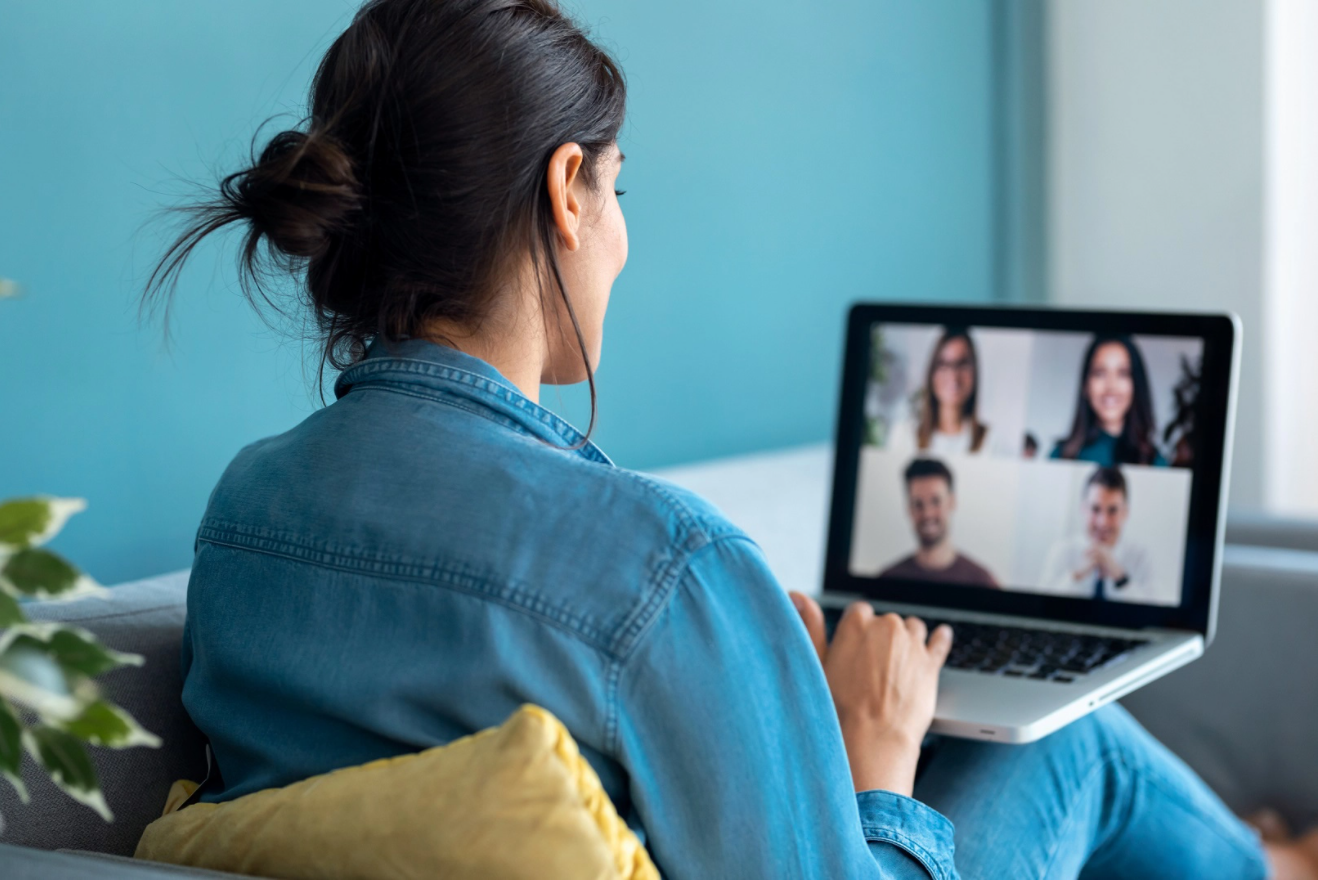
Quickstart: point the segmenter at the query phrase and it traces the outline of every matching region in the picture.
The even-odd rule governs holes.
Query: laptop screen
[[[986,323],[975,323],[964,310],[933,311],[937,321],[898,320],[879,312],[861,326],[864,376],[854,387],[850,423],[858,434],[844,567],[853,584],[865,584],[864,594],[881,595],[885,584],[901,585],[903,599],[918,598],[922,586],[933,596],[946,587],[1011,594],[1168,609],[1190,604],[1186,591],[1196,487],[1209,463],[1212,505],[1216,508],[1222,461],[1222,423],[1225,419],[1223,388],[1205,388],[1206,335],[1191,332],[1140,332],[1138,316],[1127,327],[1105,314],[1102,328],[1002,326],[1012,313],[998,312]],[[1035,313],[1034,324],[1069,323],[1064,313]],[[1223,373],[1210,369],[1209,381],[1221,385]],[[1203,545],[1203,522],[1195,528]]]

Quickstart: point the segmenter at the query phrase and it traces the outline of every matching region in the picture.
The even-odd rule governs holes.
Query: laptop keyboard
[[[1067,684],[1120,660],[1147,641],[1011,626],[923,618],[931,631],[942,622],[954,628],[954,642],[945,666],[949,668],[986,674],[1044,680]],[[824,612],[830,640],[843,609],[826,608]]]

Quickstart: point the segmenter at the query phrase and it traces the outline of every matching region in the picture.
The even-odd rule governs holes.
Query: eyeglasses
[[[967,358],[952,360],[951,361],[939,359],[934,362],[934,373],[945,371],[970,372],[974,369],[974,365],[973,361]]]

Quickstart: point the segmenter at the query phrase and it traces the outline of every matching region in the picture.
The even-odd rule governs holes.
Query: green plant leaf
[[[0,651],[0,697],[12,703],[17,703],[47,719],[66,720],[77,716],[85,706],[96,698],[95,686],[89,682],[90,692],[84,696],[68,679],[56,661],[41,648],[28,643],[10,644]],[[9,632],[4,632],[0,638],[8,637]]]
[[[23,742],[28,752],[49,774],[53,782],[69,796],[93,809],[107,822],[114,820],[100,790],[95,769],[82,742],[70,734],[52,727],[40,725],[23,731]]]
[[[51,519],[50,505],[42,498],[25,498],[7,501],[0,505],[0,544],[16,549],[28,546],[34,538],[44,533]]]
[[[50,628],[45,649],[66,672],[74,672],[91,678],[124,666],[141,666],[144,661],[141,656],[114,651],[102,645],[92,633],[78,628],[57,624]],[[34,628],[30,625],[21,629],[28,632]]]
[[[0,568],[0,589],[14,597],[24,597],[36,599],[71,599],[83,596],[100,594],[103,589],[62,557],[48,550],[39,548],[28,548],[12,553]]]
[[[112,748],[127,748],[137,746],[160,747],[161,740],[143,728],[126,711],[103,700],[99,700],[86,707],[82,714],[71,721],[60,725],[65,731],[93,745]]]
[[[30,548],[17,551],[8,558],[0,572],[21,594],[31,597],[41,594],[56,595],[68,592],[74,588],[79,576],[78,569],[56,554],[47,550]]]
[[[101,644],[91,633],[70,628],[58,630],[52,634],[48,643],[49,652],[63,669],[80,673],[88,677],[96,677],[111,670],[125,666],[141,666],[144,660],[140,655],[128,654],[114,651]]]
[[[101,697],[92,677],[122,666],[141,666],[145,659],[139,655],[119,652],[104,647],[90,631],[52,620],[18,624],[0,631],[0,695],[35,711],[47,721],[64,723],[78,716],[86,707]]]
[[[14,499],[0,503],[0,546],[12,551],[43,544],[60,531],[71,516],[85,509],[86,503],[84,499],[37,496],[26,498]]]
[[[0,629],[12,626],[26,622],[26,618],[17,600],[4,591],[0,591]]]
[[[94,677],[123,666],[142,666],[145,659],[140,655],[115,651],[103,645],[93,633],[82,628],[55,621],[38,621],[16,624],[0,632],[0,657],[11,647],[25,647],[42,651],[57,663],[64,672],[77,676]]]
[[[22,737],[22,728],[14,711],[5,701],[0,700],[0,773],[16,790],[22,802],[26,803],[28,799],[26,788],[21,777]]]

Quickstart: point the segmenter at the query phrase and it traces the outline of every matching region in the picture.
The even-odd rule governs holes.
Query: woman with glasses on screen
[[[975,346],[967,328],[947,327],[936,343],[926,373],[924,386],[920,395],[918,419],[915,428],[917,449],[939,456],[979,452],[985,449],[989,427],[978,419],[979,364]]]
[[[923,766],[919,762],[952,632],[853,604],[828,642],[818,604],[782,590],[754,542],[706,501],[667,482],[615,466],[588,438],[538,403],[544,385],[594,381],[611,289],[628,256],[628,237],[616,189],[626,89],[618,64],[548,0],[372,0],[320,62],[306,124],[277,135],[202,206],[161,264],[152,289],[163,294],[190,252],[213,232],[232,226],[244,233],[241,261],[249,286],[283,271],[315,316],[337,399],[286,432],[240,450],[211,496],[195,545],[182,664],[184,707],[209,740],[217,771],[199,797],[216,803],[339,768],[435,746],[503,722],[521,703],[538,703],[561,719],[666,878],[843,880],[854,878],[1265,877],[1265,847],[1193,774],[1116,705],[1104,708],[1039,742],[1020,747],[947,739]],[[975,444],[971,349],[950,343],[940,356]]]
[[[1145,362],[1134,340],[1127,336],[1095,336],[1083,356],[1076,406],[1069,435],[1057,442],[1050,457],[1091,462],[1102,467],[1113,467],[1125,464],[1167,466],[1167,461],[1155,444],[1156,427],[1153,402]]]

